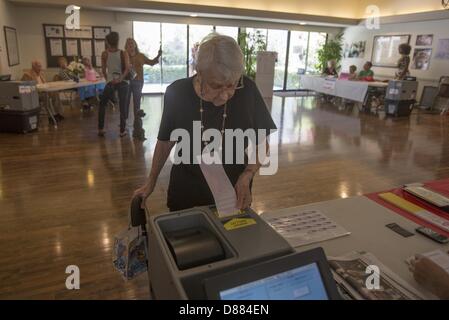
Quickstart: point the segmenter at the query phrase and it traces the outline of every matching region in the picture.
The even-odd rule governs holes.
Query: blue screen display
[[[313,263],[299,268],[294,269],[275,275],[220,292],[220,298],[223,300],[327,300],[328,296],[323,283],[317,264]]]

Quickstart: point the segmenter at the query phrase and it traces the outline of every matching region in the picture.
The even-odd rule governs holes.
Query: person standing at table
[[[118,92],[120,112],[120,137],[126,136],[127,105],[126,105],[129,87],[129,83],[126,81],[129,71],[130,60],[127,52],[118,49],[119,35],[117,32],[112,32],[106,36],[106,41],[107,49],[102,54],[102,73],[107,83],[100,100],[99,111],[98,134],[100,136],[104,136],[105,132],[104,127],[105,111],[108,101],[112,100],[116,91]]]
[[[161,50],[158,51],[158,55],[154,59],[150,59],[140,52],[137,44],[135,40],[129,37],[126,41],[125,49],[130,58],[130,87],[127,99],[127,107],[128,111],[131,100],[131,95],[133,96],[134,114],[134,124],[133,137],[137,138],[141,140],[145,140],[145,132],[142,126],[142,119],[145,115],[141,108],[142,89],[144,84],[143,71],[143,66],[148,65],[153,66],[159,63],[159,59],[162,54]]]
[[[395,80],[403,80],[408,76],[410,75],[409,68],[410,63],[411,61],[410,57],[411,47],[408,43],[404,43],[399,46],[399,53],[401,54],[401,58],[398,61],[398,71],[397,71],[395,76]]]

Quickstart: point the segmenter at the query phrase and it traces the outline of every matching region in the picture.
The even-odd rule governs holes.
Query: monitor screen
[[[220,291],[220,299],[223,300],[327,300],[328,297],[317,263],[307,265],[252,282],[233,288],[222,291]]]

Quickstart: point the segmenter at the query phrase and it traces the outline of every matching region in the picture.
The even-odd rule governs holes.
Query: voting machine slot
[[[182,271],[225,260],[234,257],[234,255],[228,245],[218,235],[217,231],[202,213],[180,216],[175,216],[170,219],[163,219],[157,222],[163,237],[171,254],[172,258],[178,269]]]

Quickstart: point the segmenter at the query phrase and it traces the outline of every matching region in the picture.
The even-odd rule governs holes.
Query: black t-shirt
[[[177,129],[184,129],[188,131],[192,141],[193,139],[193,121],[201,121],[200,108],[200,99],[195,92],[193,84],[193,77],[176,81],[167,88],[164,99],[164,108],[157,140],[169,141],[172,132]],[[234,95],[227,103],[227,116],[224,129],[257,129],[271,130],[277,128],[256,85],[251,79],[244,77],[244,88],[236,90]],[[182,163],[173,165],[170,178],[168,193],[167,206],[173,211],[185,209],[197,206],[210,205],[214,203],[214,199],[198,164],[186,164]],[[214,128],[221,131],[224,107],[218,107],[209,102],[203,101],[203,118],[204,130]],[[235,185],[240,175],[246,169],[246,164],[223,164],[224,169],[232,184]],[[193,141],[190,142],[190,154],[193,159]],[[225,159],[226,149],[224,140],[222,159]],[[234,145],[234,159],[236,154]]]

